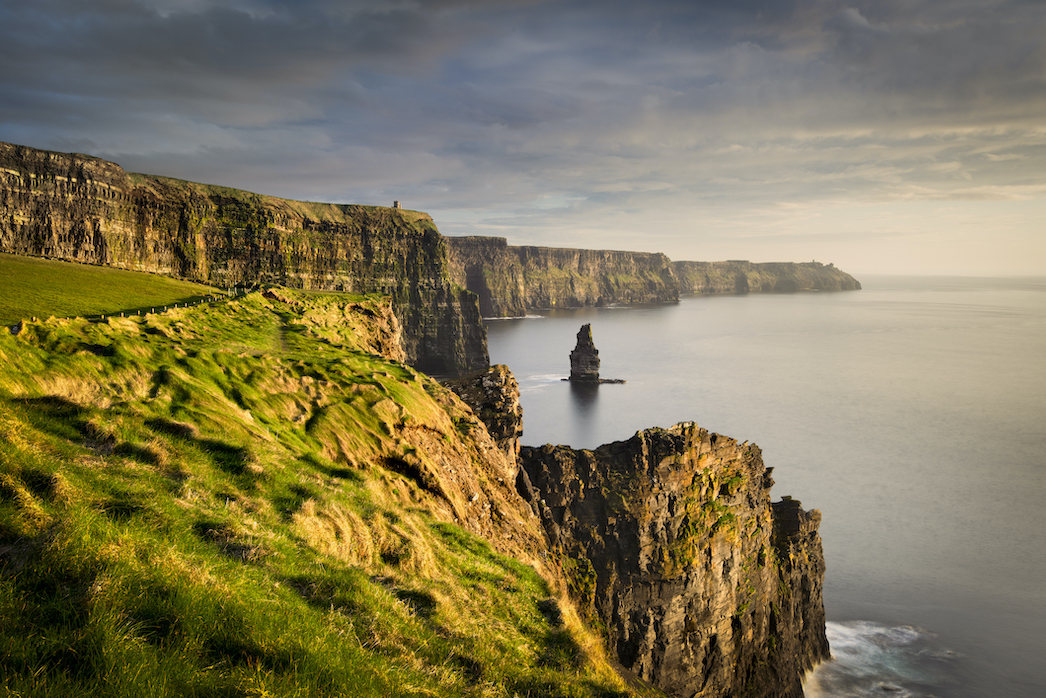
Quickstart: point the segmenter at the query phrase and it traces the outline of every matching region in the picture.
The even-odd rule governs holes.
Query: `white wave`
[[[808,698],[861,698],[875,696],[896,696],[900,698],[929,698],[940,694],[936,691],[944,682],[940,660],[954,658],[954,654],[933,646],[935,636],[927,631],[909,626],[888,626],[869,621],[826,622],[826,632],[832,652],[832,659],[819,665],[804,680],[804,692]]]
[[[551,385],[562,383],[565,376],[561,374],[542,374],[538,375],[529,375],[521,378],[517,377],[521,393],[543,389]]]

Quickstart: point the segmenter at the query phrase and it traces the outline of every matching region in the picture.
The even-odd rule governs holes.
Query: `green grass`
[[[565,582],[541,564],[540,534],[508,486],[497,482],[495,447],[475,441],[484,429],[450,392],[408,367],[371,354],[376,329],[363,322],[386,302],[384,298],[304,294],[282,291],[140,317],[27,322],[17,336],[0,332],[0,683],[8,695],[33,696],[622,696],[630,692],[610,668],[603,649],[564,596]],[[473,492],[491,508],[471,509]]]
[[[0,325],[12,325],[27,318],[67,317],[117,314],[194,301],[210,296],[218,291],[207,286],[144,273],[0,253],[0,276],[4,284],[4,292],[0,296]]]

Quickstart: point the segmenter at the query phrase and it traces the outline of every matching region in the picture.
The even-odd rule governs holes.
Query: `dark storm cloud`
[[[301,198],[380,203],[396,198],[434,213],[448,232],[493,232],[557,243],[600,244],[583,236],[616,236],[631,247],[647,248],[643,238],[684,248],[699,219],[706,242],[715,226],[737,229],[772,222],[805,220],[818,205],[900,201],[1042,199],[1046,161],[1046,13],[1041,3],[1010,0],[765,0],[628,2],[455,0],[367,2],[244,0],[47,0],[0,6],[0,140],[108,156],[126,167]]]
[[[235,5],[199,3],[195,10],[171,9],[130,2],[98,3],[73,1],[9,5],[0,15],[6,39],[0,49],[3,60],[0,74],[5,88],[15,84],[37,90],[141,100],[159,99],[176,110],[184,99],[245,99],[288,88],[314,86],[346,67],[363,62],[390,73],[415,70],[460,41],[455,32],[431,26],[426,13],[393,7],[331,12],[325,3],[295,2],[292,15],[276,4],[270,12],[264,3]]]

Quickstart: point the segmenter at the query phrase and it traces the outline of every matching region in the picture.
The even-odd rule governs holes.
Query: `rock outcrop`
[[[114,163],[83,155],[55,153],[0,143],[0,251],[118,267],[178,277],[225,287],[240,284],[270,283],[305,289],[389,294],[403,327],[403,348],[410,363],[429,373],[454,375],[488,366],[485,332],[476,296],[455,284],[448,277],[446,243],[427,214],[395,208],[307,203],[263,196],[233,189],[128,173]]]
[[[503,237],[447,237],[449,271],[454,282],[479,295],[483,317],[523,317],[528,309],[563,308],[641,303],[672,303],[687,294],[730,294],[857,290],[861,286],[853,277],[830,264],[810,263],[754,263],[746,261],[705,262],[670,261],[664,254],[560,248],[510,246]]]
[[[570,355],[571,370],[569,379],[574,382],[593,383],[599,383],[599,370],[600,362],[597,349],[595,348],[590,324],[584,324],[578,332],[576,346]]]
[[[817,531],[819,512],[804,512],[793,499],[771,506],[769,492],[772,480],[756,446],[706,432],[690,422],[668,429],[648,429],[623,442],[608,444],[591,451],[560,447],[522,448],[518,487],[542,520],[551,546],[558,551],[578,602],[591,621],[604,626],[611,650],[626,668],[674,696],[748,696],[774,698],[802,696],[801,680],[805,670],[828,656],[821,588],[825,564]]]
[[[522,409],[518,384],[510,370],[505,365],[494,365],[487,369],[456,378],[445,383],[474,413],[485,425],[489,434],[505,455],[512,467],[516,468],[520,449],[520,438],[523,433]]]

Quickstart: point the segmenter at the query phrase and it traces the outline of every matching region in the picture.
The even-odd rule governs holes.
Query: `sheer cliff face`
[[[504,238],[486,237],[449,237],[447,241],[451,279],[479,295],[483,317],[523,316],[528,309],[583,307],[616,304],[677,302],[681,294],[729,294],[856,290],[862,288],[854,278],[831,265],[816,263],[753,263],[745,261],[706,262],[672,262],[664,254],[559,248],[509,246]]]
[[[649,429],[624,442],[609,444],[592,451],[548,446],[522,449],[519,487],[541,518],[552,546],[560,552],[575,594],[592,620],[605,626],[610,645],[624,666],[676,696],[802,696],[801,679],[804,671],[828,655],[821,590],[824,565],[817,529],[820,513],[806,513],[792,499],[771,506],[769,492],[772,482],[758,449],[683,423],[669,430]]]
[[[451,279],[478,294],[484,317],[522,316],[530,308],[564,308],[629,303],[677,302],[679,295],[670,260],[664,254],[582,249],[509,246],[504,238],[470,237],[447,237]]]
[[[447,274],[445,241],[427,214],[384,207],[344,206],[290,201],[220,187],[126,173],[118,165],[86,156],[54,153],[0,143],[0,247],[2,251],[120,267],[180,277],[221,286],[259,282],[307,289],[389,293],[403,325],[403,347],[410,362],[430,373],[461,373],[487,367],[486,339],[476,296],[452,284]]]
[[[850,275],[836,268],[831,264],[826,265],[816,262],[799,263],[789,262],[754,263],[745,261],[703,262],[679,261],[673,263],[673,269],[680,285],[680,293],[701,294],[788,293],[807,291],[829,291],[860,290],[861,284]]]

